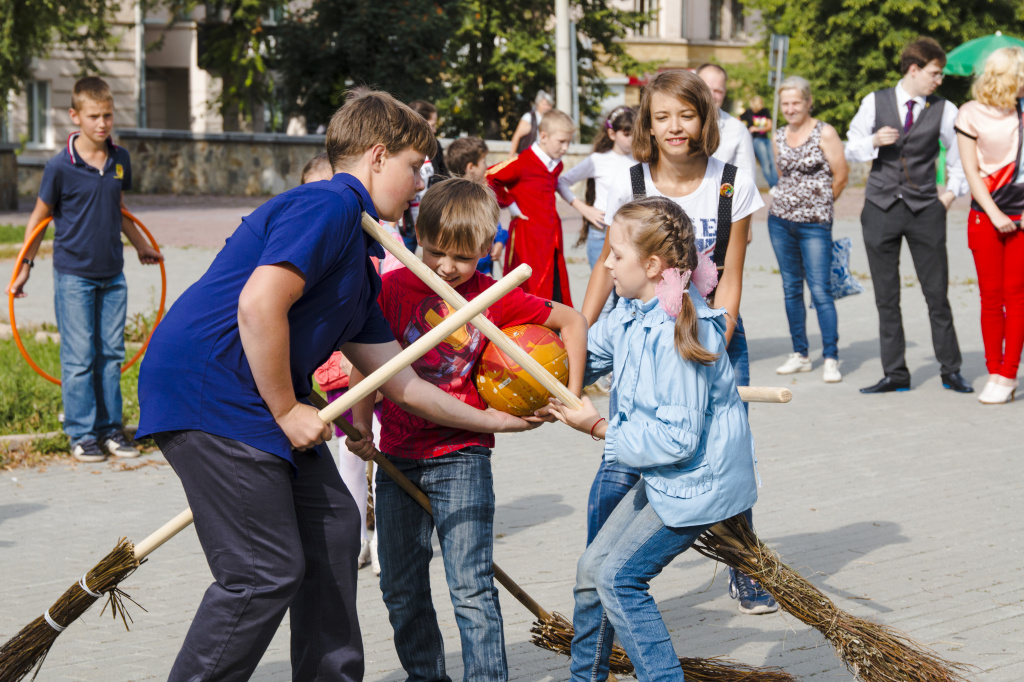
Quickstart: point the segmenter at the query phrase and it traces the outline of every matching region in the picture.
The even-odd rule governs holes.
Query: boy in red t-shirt
[[[490,462],[493,435],[440,426],[421,417],[416,409],[385,400],[380,450],[430,498],[434,516],[427,513],[385,474],[378,470],[375,505],[382,592],[395,634],[396,651],[410,680],[447,680],[443,644],[430,594],[429,564],[432,557],[431,536],[436,526],[450,591],[461,636],[465,680],[507,681],[507,670],[502,623],[492,567],[494,499]],[[476,270],[477,262],[492,246],[500,211],[493,193],[485,186],[458,177],[436,184],[424,195],[415,229],[425,263],[469,301],[491,286],[495,280]],[[530,295],[516,288],[487,310],[486,316],[500,328],[526,323],[541,324],[561,333],[569,358],[569,389],[580,394],[586,360],[586,321],[572,308]],[[454,311],[410,270],[402,268],[385,275],[378,303],[399,344],[406,347]],[[474,407],[486,407],[474,384],[473,370],[488,340],[477,328],[466,325],[412,365],[419,376]],[[366,400],[353,408],[354,423],[366,435],[373,403]],[[367,446],[366,438],[349,446],[355,451]]]
[[[514,159],[497,165],[488,170],[487,179],[502,206],[509,206],[514,218],[509,225],[509,236],[505,251],[504,271],[509,271],[523,262],[533,267],[533,274],[522,286],[524,291],[572,306],[565,260],[562,227],[555,200],[558,179],[564,166],[561,161],[573,138],[575,128],[572,119],[558,110],[546,114],[540,123],[538,140]],[[511,204],[515,204],[518,210],[512,210]]]

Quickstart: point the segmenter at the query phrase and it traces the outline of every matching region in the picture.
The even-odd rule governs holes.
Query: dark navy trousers
[[[293,453],[298,474],[286,460],[228,438],[190,430],[154,434],[154,439],[181,480],[195,519],[195,528],[215,581],[208,587],[168,678],[171,682],[242,681],[250,678],[284,617],[290,610],[292,678],[297,681],[357,681],[363,678],[363,651],[356,609],[356,580],[360,515],[327,449]]]

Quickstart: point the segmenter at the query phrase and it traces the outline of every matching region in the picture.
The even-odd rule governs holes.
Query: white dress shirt
[[[862,101],[860,108],[851,122],[848,133],[848,140],[845,146],[845,158],[851,162],[864,162],[874,160],[878,155],[878,148],[874,146],[872,139],[876,124],[876,110],[874,93],[870,93]],[[940,139],[946,148],[946,189],[952,191],[957,197],[967,193],[969,189],[961,164],[959,151],[954,126],[958,111],[957,107],[947,100],[944,105],[940,127]],[[913,114],[915,124],[920,117],[927,99],[923,96],[912,98],[902,86],[902,79],[895,87],[895,91],[898,114],[901,118],[905,118],[908,102],[914,101]]]
[[[743,122],[720,109],[718,122],[720,133],[720,143],[713,157],[724,162],[745,170],[750,173],[752,177],[756,177],[757,169],[751,134]]]
[[[544,152],[537,143],[533,143],[530,148],[538,158],[545,166],[548,172],[553,172],[555,168],[561,161],[553,159]]]

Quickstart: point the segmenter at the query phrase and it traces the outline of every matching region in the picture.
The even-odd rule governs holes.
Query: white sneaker
[[[377,533],[375,530],[373,536],[369,544],[370,550],[370,555],[371,569],[374,575],[378,577],[381,573],[381,570],[378,555],[378,546]]]
[[[785,375],[804,372],[808,372],[812,370],[812,364],[809,358],[803,356],[798,353],[790,353],[785,363],[777,368],[776,373],[781,375]]]
[[[362,539],[360,552],[357,561],[357,568],[361,569],[370,563],[371,557],[371,550],[370,541],[366,539]]]
[[[837,383],[842,381],[842,376],[839,370],[839,365],[838,360],[830,358],[826,358],[824,362],[823,373],[823,379],[825,383]]]

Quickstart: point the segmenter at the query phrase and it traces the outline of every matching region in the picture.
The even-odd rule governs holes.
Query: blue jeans
[[[641,478],[639,470],[623,464],[608,465],[603,458],[590,491],[588,502],[588,545],[590,544],[619,502]],[[742,318],[739,316],[727,350],[735,375],[737,386],[749,386],[750,380],[748,348]],[[748,403],[743,403],[746,410]]]
[[[832,249],[832,223],[799,223],[769,215],[768,222],[769,236],[778,261],[782,278],[786,311],[792,339],[793,351],[807,358],[808,352],[808,342],[806,330],[806,311],[804,299],[804,279],[810,290],[821,333],[824,358],[838,359],[838,330],[837,315],[830,288]]]
[[[387,456],[389,460],[430,498],[433,517],[378,468],[375,507],[381,571],[380,584],[394,634],[396,650],[410,682],[451,681],[446,673],[443,642],[431,596],[429,566],[433,554],[431,538],[436,527],[451,597],[461,638],[465,680],[507,681],[508,677],[502,622],[493,570],[493,521],[495,506],[489,449],[475,446],[441,457],[418,460]]]
[[[72,445],[88,439],[101,440],[122,427],[121,367],[125,356],[124,339],[127,299],[127,287],[123,273],[100,281],[54,271],[55,311],[61,339],[60,350],[64,429]]]
[[[606,234],[605,230],[601,230],[589,225],[586,246],[586,251],[589,265],[591,270],[599,266],[604,266],[599,261],[600,255],[603,249]]]
[[[571,647],[571,680],[584,682],[607,679],[609,659],[615,634],[636,668],[635,675],[640,682],[684,679],[683,672],[657,605],[648,590],[649,584],[674,558],[689,548],[709,525],[678,528],[666,527],[647,501],[646,484],[642,480],[626,496],[578,562],[573,623],[575,632]]]
[[[754,152],[766,181],[769,187],[774,187],[778,181],[778,176],[773,154],[771,139],[767,137],[763,138],[753,137]]]

